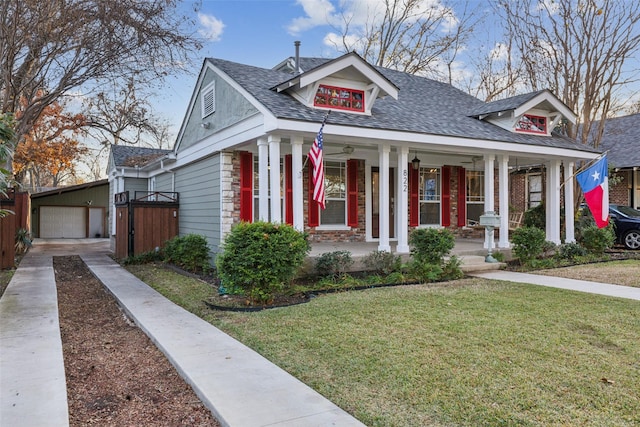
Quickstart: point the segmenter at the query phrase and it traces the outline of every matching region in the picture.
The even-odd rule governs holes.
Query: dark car
[[[617,242],[622,244],[629,249],[640,249],[640,210],[635,209],[628,206],[614,205],[609,206],[610,217],[614,223]]]

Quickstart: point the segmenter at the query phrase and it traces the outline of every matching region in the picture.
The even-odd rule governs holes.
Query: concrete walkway
[[[470,274],[471,276],[489,279],[508,281],[512,282],[525,283],[589,293],[631,299],[640,300],[640,288],[579,280],[551,276],[505,271],[492,271],[490,272],[479,272]]]

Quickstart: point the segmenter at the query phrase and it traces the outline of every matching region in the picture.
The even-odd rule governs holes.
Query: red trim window
[[[525,115],[516,123],[515,129],[516,131],[529,133],[546,134],[547,132],[547,118],[545,117],[529,115]]]
[[[332,86],[320,85],[314,99],[314,106],[353,111],[364,112],[364,91],[350,89]]]

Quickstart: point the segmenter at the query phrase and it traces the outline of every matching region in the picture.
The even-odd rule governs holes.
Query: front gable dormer
[[[303,104],[312,108],[338,110],[363,114],[371,114],[371,110],[377,99],[389,96],[398,99],[398,88],[372,66],[355,53],[350,53],[299,74],[292,78],[272,88],[278,92],[286,92]]]
[[[563,103],[548,90],[541,90],[488,103],[481,107],[474,110],[471,116],[494,124],[512,132],[544,136],[549,136],[563,118],[574,124],[576,123],[576,115]]]

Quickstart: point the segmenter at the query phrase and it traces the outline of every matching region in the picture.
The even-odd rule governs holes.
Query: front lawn
[[[640,259],[628,259],[628,260],[589,264],[545,270],[531,271],[533,273],[575,279],[606,283],[616,284],[626,286],[640,287]]]
[[[370,426],[463,425],[556,425],[628,426],[640,424],[640,307],[638,302],[536,286],[475,279],[428,285],[415,285],[347,292],[318,296],[306,304],[252,313],[213,312],[205,308],[201,300],[214,290],[204,283],[175,286],[172,272],[144,274],[145,266],[135,266],[139,276],[166,295],[256,350],[303,381]]]

